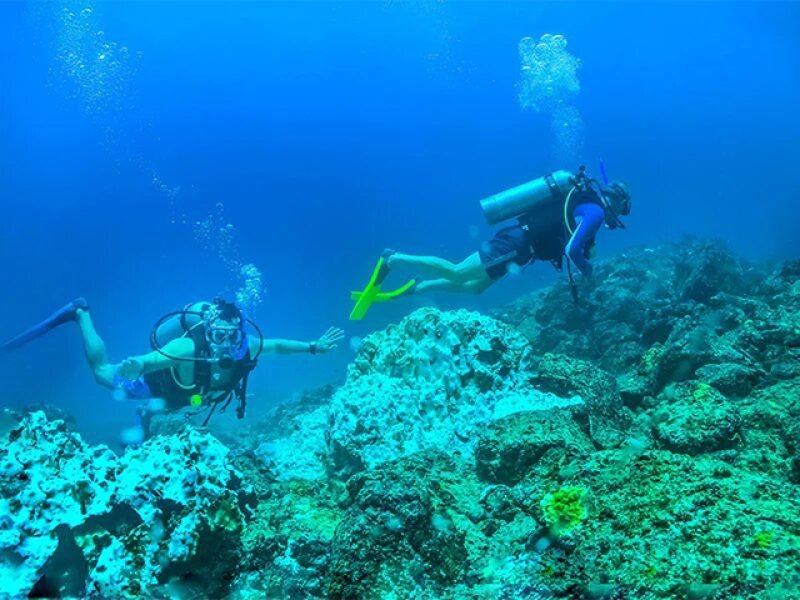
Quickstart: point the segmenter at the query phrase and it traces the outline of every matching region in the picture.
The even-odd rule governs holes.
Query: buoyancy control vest
[[[550,261],[557,269],[561,270],[564,250],[568,240],[576,225],[573,214],[574,208],[580,204],[589,202],[604,206],[596,191],[590,186],[582,185],[583,168],[577,176],[568,171],[560,170],[483,199],[480,203],[488,223],[493,224],[516,218],[525,231],[536,259]]]

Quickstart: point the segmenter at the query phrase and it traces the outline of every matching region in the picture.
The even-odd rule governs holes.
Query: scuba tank
[[[575,177],[571,172],[560,170],[488,197],[480,201],[481,206],[488,224],[493,225],[506,220],[534,212],[550,224],[558,224],[562,219],[562,211],[565,199],[574,185]]]
[[[619,219],[620,214],[624,216],[630,214],[630,191],[622,181],[609,184],[604,165],[601,161],[600,168],[605,188],[596,180],[588,176],[584,165],[580,166],[576,175],[564,170],[557,171],[483,199],[480,204],[489,225],[516,218],[528,237],[533,255],[536,259],[549,260],[560,271],[566,245],[576,226],[573,215],[573,207],[579,203],[591,202],[600,205],[604,212],[606,226],[612,229],[626,227]],[[570,284],[574,302],[578,302],[577,290],[568,261]]]
[[[515,217],[527,234],[533,255],[538,258],[548,260],[560,271],[563,263],[564,249],[568,235],[572,235],[574,226],[571,210],[573,197],[576,193],[585,194],[591,188],[591,182],[585,174],[585,166],[580,166],[577,176],[565,170],[559,170],[484,199],[480,203],[488,224],[492,225]],[[571,293],[574,303],[578,303],[577,287],[575,283],[569,261],[567,261]],[[602,194],[597,197],[597,202],[603,205]]]
[[[208,308],[211,304],[210,302],[196,302],[186,305],[182,311],[178,311],[167,316],[158,322],[153,331],[151,346],[155,349],[165,346],[169,342],[178,338],[187,336],[196,327],[200,327],[204,322],[202,315]]]

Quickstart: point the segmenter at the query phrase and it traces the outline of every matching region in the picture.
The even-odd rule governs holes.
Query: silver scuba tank
[[[212,302],[202,301],[187,305],[184,310],[176,313],[159,323],[154,332],[154,339],[158,346],[162,347],[171,341],[180,337],[187,336],[189,331],[194,327],[200,325],[204,320],[200,313],[204,312],[204,308],[211,306]]]
[[[537,209],[542,209],[548,216],[561,218],[564,203],[569,192],[573,185],[574,175],[566,170],[560,170],[488,197],[480,201],[481,206],[488,224],[493,225],[497,223],[529,213],[538,213]]]

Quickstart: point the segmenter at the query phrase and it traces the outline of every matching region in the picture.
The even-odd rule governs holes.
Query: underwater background
[[[581,160],[596,173],[598,159],[605,159],[610,177],[627,179],[634,191],[634,210],[626,233],[600,236],[600,258],[631,246],[673,240],[686,233],[720,237],[746,255],[790,255],[797,247],[790,207],[797,206],[796,144],[800,131],[797,35],[800,13],[797,3],[605,3],[384,2],[369,3],[67,2],[0,3],[1,104],[0,179],[3,201],[0,241],[4,295],[0,334],[7,338],[76,296],[86,296],[113,360],[146,350],[150,328],[159,316],[197,299],[233,294],[242,287],[241,265],[255,265],[258,291],[250,312],[268,336],[311,339],[331,325],[344,326],[348,336],[360,337],[399,318],[426,299],[376,309],[364,323],[347,323],[350,289],[359,289],[384,246],[460,260],[490,236],[477,200],[557,168],[574,169]],[[85,368],[75,328],[64,328],[0,362],[5,405],[17,406],[45,398],[77,417],[87,438],[99,440],[130,417],[131,409],[114,405]],[[340,380],[353,352],[348,344],[322,361],[294,357],[263,360],[251,385],[253,412],[311,384]],[[571,106],[567,114],[522,100],[521,38],[563,34],[569,65],[554,63],[556,94]],[[541,264],[479,298],[440,299],[440,306],[492,307],[554,279],[551,268]]]
[[[75,297],[85,296],[113,362],[148,350],[150,331],[161,315],[219,295],[236,300],[269,338],[315,340],[330,326],[344,328],[346,338],[329,355],[263,356],[250,380],[247,418],[216,414],[207,432],[178,413],[155,419],[152,439],[123,448],[137,405],[97,386],[85,363],[76,326],[70,323],[0,359],[0,597],[211,598],[800,598],[800,263],[797,250],[800,118],[800,4],[790,2],[0,2],[0,262],[3,294],[0,341],[15,335]],[[413,296],[374,306],[363,321],[348,321],[351,290],[362,289],[383,248],[460,260],[492,237],[478,200],[558,169],[581,166],[629,183],[634,201],[626,230],[599,233],[595,278],[579,281],[581,302],[573,304],[566,278],[544,262],[512,274],[480,296]]]

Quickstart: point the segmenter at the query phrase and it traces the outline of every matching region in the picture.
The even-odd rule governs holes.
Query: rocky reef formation
[[[800,295],[800,267],[790,262],[776,267],[747,265],[713,242],[686,241],[676,246],[632,251],[598,267],[595,283],[583,283],[578,306],[562,283],[494,312],[494,319],[464,311],[444,313],[425,308],[363,342],[345,385],[282,410],[250,443],[263,445],[251,458],[280,496],[267,501],[280,541],[257,573],[239,579],[243,590],[328,597],[546,597],[631,598],[792,597],[800,552],[797,403],[800,398],[800,374],[797,369]],[[290,513],[306,516],[295,530]]]
[[[130,598],[155,595],[174,580],[219,595],[230,581],[242,547],[240,537],[246,518],[252,514],[249,491],[227,458],[228,449],[211,436],[190,429],[178,436],[156,438],[119,458],[104,446],[88,446],[60,420],[48,421],[43,412],[32,413],[8,431],[5,443],[0,448],[0,576],[2,597],[15,598],[26,596]]]
[[[424,307],[400,323],[365,339],[350,370],[345,385],[334,394],[329,411],[328,449],[340,474],[348,474],[375,467],[387,461],[430,449],[437,449],[470,457],[482,428],[491,421],[509,414],[585,404],[585,400],[572,389],[560,390],[561,396],[542,391],[533,384],[538,374],[531,364],[532,356],[529,345],[522,335],[501,323],[479,314],[462,310],[448,313]],[[625,409],[619,402],[609,408],[612,414]]]
[[[798,598],[800,555],[800,261],[771,266],[745,264],[715,243],[687,240],[675,246],[630,251],[598,267],[594,283],[583,282],[578,305],[562,282],[489,315],[423,309],[363,340],[343,386],[312,391],[228,441],[233,451],[195,429],[156,438],[120,457],[84,444],[60,423],[35,414],[9,429],[0,456],[1,576],[18,584],[9,595],[33,590],[41,595],[172,596],[180,584],[191,593],[238,598]]]

